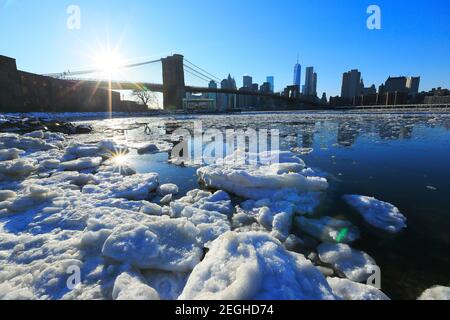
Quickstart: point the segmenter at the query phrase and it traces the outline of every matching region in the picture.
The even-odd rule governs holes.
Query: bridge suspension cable
[[[205,81],[209,83],[212,79],[206,75],[186,65],[184,65],[184,71]],[[214,79],[213,81],[215,81]]]
[[[207,77],[214,81],[216,81],[220,82],[221,80],[220,78],[215,76],[204,69],[189,61],[188,59],[184,58],[185,63],[186,62],[193,67],[198,69],[202,71],[204,74],[208,75]]]
[[[96,73],[102,72],[105,70],[99,69],[90,69],[88,70],[74,71],[72,72],[70,71],[58,73],[43,74],[43,76],[55,77],[68,76],[74,76],[91,74]],[[120,70],[133,68],[154,63],[161,62],[161,58],[156,60],[146,61],[138,63],[129,64],[117,67],[116,69]]]
[[[195,74],[196,73],[193,73],[188,70],[183,70],[187,73],[193,76],[198,78],[199,79],[209,83],[211,81],[208,79],[206,79],[200,76]]]

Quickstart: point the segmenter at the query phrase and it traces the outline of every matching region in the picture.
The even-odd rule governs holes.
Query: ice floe
[[[396,207],[389,203],[378,200],[372,197],[357,195],[345,195],[343,198],[346,202],[360,213],[366,222],[375,227],[386,231],[390,233],[395,233],[400,231],[406,227],[406,218]]]
[[[330,266],[337,271],[342,273],[347,278],[352,281],[359,282],[364,282],[378,269],[375,260],[366,253],[352,248],[346,244],[342,244],[322,243],[317,249],[321,261]]]
[[[230,156],[234,161],[225,159],[217,164],[204,167],[198,169],[197,174],[201,182],[208,187],[229,192],[244,198],[258,200],[258,199],[269,198],[274,194],[282,190],[300,193],[323,191],[329,187],[326,178],[301,175],[301,171],[305,168],[305,163],[291,152],[280,152],[278,156],[280,162],[266,165],[240,164],[244,163],[249,154],[245,154],[243,160],[239,160],[240,154],[238,153]],[[257,158],[267,157],[266,154],[259,154]]]
[[[163,196],[170,195],[168,194],[176,195],[179,193],[179,189],[177,185],[173,184],[163,184],[158,187],[157,192],[159,195]]]
[[[328,277],[327,280],[335,295],[339,297],[344,300],[389,300],[391,299],[387,296],[380,290],[372,286],[351,281],[347,279]]]
[[[435,286],[433,287],[428,289],[423,292],[418,299],[419,300],[450,300],[450,287],[440,286]]]
[[[194,300],[201,299],[224,300],[242,300],[289,299],[335,299],[335,296],[322,274],[307,260],[301,255],[287,251],[282,244],[265,233],[252,232],[248,233],[242,233],[228,232],[213,242],[209,251],[202,262],[195,267],[179,299]]]

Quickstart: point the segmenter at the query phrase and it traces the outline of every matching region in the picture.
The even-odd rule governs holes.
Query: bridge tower
[[[165,110],[170,109],[181,109],[183,106],[183,100],[185,97],[186,92],[185,85],[183,55],[176,54],[165,58],[161,59],[162,63],[163,83],[163,104]]]

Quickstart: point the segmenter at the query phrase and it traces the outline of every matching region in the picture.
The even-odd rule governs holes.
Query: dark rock
[[[58,120],[52,120],[27,117],[7,116],[1,119],[0,126],[0,132],[27,133],[40,130],[44,131],[57,132],[67,134],[87,134],[92,132],[92,127],[88,125],[80,125],[76,126],[71,123]]]

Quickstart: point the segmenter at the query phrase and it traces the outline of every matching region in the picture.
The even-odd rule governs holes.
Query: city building
[[[312,67],[307,67],[305,73],[305,84],[303,90],[303,95],[308,96],[317,96],[317,73],[314,72],[314,68]]]
[[[354,69],[350,71],[343,74],[341,93],[341,98],[348,99],[353,99],[353,97],[358,96],[361,94],[361,73],[356,69]]]
[[[225,111],[230,110],[235,108],[236,106],[237,99],[235,94],[222,94],[222,93],[217,96],[217,110],[222,112]],[[227,78],[222,80],[221,84],[221,88],[224,89],[232,89],[236,90],[237,88],[235,79],[229,74]]]
[[[386,81],[384,85],[384,92],[397,92],[406,93],[412,95],[416,95],[419,91],[420,81],[420,77],[410,77],[400,76],[398,77],[389,77]]]
[[[420,77],[408,77],[407,82],[407,86],[409,89],[409,94],[413,95],[417,95],[419,93],[420,81]]]
[[[246,88],[250,88],[252,87],[253,81],[252,77],[248,75],[244,75],[243,78],[243,87]]]
[[[272,92],[272,94],[275,90],[274,83],[274,76],[267,76],[266,81],[267,82],[270,84],[270,92]]]
[[[273,92],[271,90],[271,84],[268,82],[264,82],[260,87],[260,92],[263,93],[269,93]]]
[[[301,83],[301,65],[299,64],[299,60],[297,56],[297,62],[294,67],[294,76],[293,85],[295,85],[299,87],[300,89]]]
[[[208,88],[213,89],[217,89],[218,87],[217,82],[216,82],[212,80],[211,80],[208,85]],[[212,99],[216,101],[217,99],[217,94],[215,93],[208,93],[207,97],[208,99]]]

